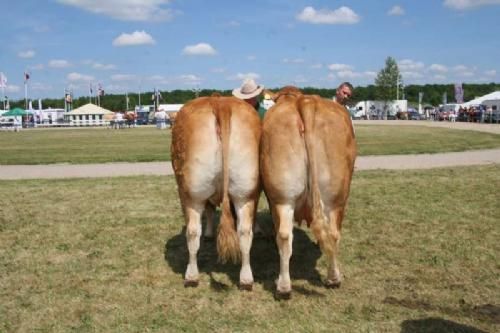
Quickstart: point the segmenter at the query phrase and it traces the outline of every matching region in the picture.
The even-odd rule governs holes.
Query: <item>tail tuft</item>
[[[241,256],[240,252],[238,236],[234,224],[234,220],[230,209],[229,200],[224,200],[222,206],[222,210],[219,227],[218,226],[217,245],[217,250],[220,262],[225,263],[229,261],[237,264],[240,260]]]

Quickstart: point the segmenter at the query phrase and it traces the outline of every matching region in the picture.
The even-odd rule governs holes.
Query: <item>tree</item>
[[[376,90],[376,95],[378,99],[384,102],[384,106],[383,115],[384,119],[387,119],[387,102],[396,99],[398,94],[399,84],[402,83],[402,78],[397,64],[395,59],[391,57],[388,57],[385,62],[385,66],[378,74],[375,80]]]

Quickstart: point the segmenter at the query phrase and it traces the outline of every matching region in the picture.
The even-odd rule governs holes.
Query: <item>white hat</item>
[[[252,79],[246,79],[243,83],[241,87],[233,90],[232,93],[235,97],[242,99],[249,99],[259,95],[263,90],[265,86],[257,85],[256,82]]]

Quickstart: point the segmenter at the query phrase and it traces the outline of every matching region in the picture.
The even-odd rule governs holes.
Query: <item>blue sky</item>
[[[357,86],[371,85],[388,56],[394,57],[398,62],[405,84],[500,82],[500,0],[347,0],[343,1],[261,0],[243,1],[147,0],[0,0],[2,23],[0,31],[0,70],[7,79],[5,93],[11,100],[24,98],[24,72],[29,71],[28,92],[29,98],[62,97],[65,88],[72,89],[76,96],[88,95],[90,82],[94,88],[100,83],[106,92],[115,93],[161,90],[210,88],[231,89],[239,86],[244,78],[249,77],[270,88],[288,85],[331,88],[346,80]]]

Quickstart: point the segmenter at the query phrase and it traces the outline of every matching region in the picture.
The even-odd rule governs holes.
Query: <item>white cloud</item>
[[[445,81],[447,79],[446,76],[439,74],[435,75],[434,74],[433,78],[438,81]]]
[[[147,33],[144,31],[136,31],[131,34],[122,33],[119,37],[115,38],[112,43],[113,46],[132,46],[150,44],[155,44],[155,40]]]
[[[217,54],[217,52],[210,44],[204,43],[199,43],[195,45],[190,45],[186,46],[183,50],[183,54],[190,55],[213,55]]]
[[[475,71],[476,69],[475,67],[471,68],[461,64],[454,67],[453,66],[453,70],[457,76],[466,77],[471,77],[475,75]]]
[[[18,57],[27,59],[28,58],[33,58],[35,55],[35,51],[31,50],[25,50],[27,51],[22,51],[18,53]]]
[[[352,66],[345,64],[330,64],[329,66],[328,64],[328,69],[334,71],[345,71],[352,70],[353,68]]]
[[[66,68],[71,66],[71,64],[66,60],[58,59],[54,59],[56,60],[50,60],[48,66],[52,68]]]
[[[392,16],[400,16],[405,14],[405,10],[400,6],[398,5],[394,5],[387,13],[387,15]]]
[[[365,77],[371,78],[375,78],[377,75],[377,73],[373,71],[366,71],[363,73]]]
[[[429,66],[429,70],[434,71],[432,72],[437,72],[444,73],[448,72],[448,68],[446,66],[439,64],[431,64],[433,65]]]
[[[500,5],[500,0],[445,0],[444,2],[444,6],[454,9],[459,10],[465,10],[470,9],[474,7],[478,7],[486,5]]]
[[[312,69],[321,69],[323,68],[323,64],[319,63],[315,64],[314,64],[310,66]]]
[[[95,14],[104,15],[115,19],[127,21],[163,21],[170,20],[173,16],[173,10],[162,7],[168,3],[171,1],[165,0],[106,0],[57,0],[59,3],[79,8],[91,12]]]
[[[362,75],[360,73],[354,72],[350,70],[344,70],[337,72],[337,76],[342,79],[347,79],[358,78]]]
[[[400,72],[404,80],[413,79],[420,79],[424,77],[421,73],[413,71],[404,71]]]
[[[67,80],[72,82],[83,81],[91,81],[95,80],[93,76],[81,74],[80,73],[72,72],[67,75]]]
[[[497,72],[496,70],[488,70],[484,72],[485,75],[490,76],[496,76]]]
[[[398,62],[398,68],[402,71],[416,71],[421,70],[425,67],[424,63],[416,61],[414,61],[410,59],[404,59]]]
[[[184,74],[186,75],[181,75],[178,77],[180,82],[187,85],[196,85],[201,83],[202,79],[199,77],[193,74]]]
[[[453,70],[456,72],[461,72],[468,71],[468,70],[467,66],[463,65],[458,65],[454,67],[453,66]]]
[[[299,84],[303,84],[309,82],[309,80],[303,76],[301,75],[296,76],[293,80],[294,84],[299,85]]]
[[[317,24],[354,24],[359,22],[360,18],[353,10],[348,7],[343,6],[335,10],[331,10],[325,9],[317,10],[310,6],[303,8],[301,13],[298,14],[296,18],[300,21],[308,23]]]
[[[248,72],[250,73],[238,73],[235,75],[228,78],[227,78],[228,80],[237,81],[242,81],[246,79],[253,79],[257,81],[259,78],[260,80],[260,75],[256,73],[252,72]]]
[[[254,55],[249,55],[248,57],[247,55],[247,60],[252,61],[254,61],[258,58]]]
[[[136,79],[136,76],[131,74],[115,74],[117,75],[112,75],[111,78],[112,81],[131,81]]]
[[[16,85],[7,85],[6,90],[7,93],[17,93],[21,91],[20,87]]]

